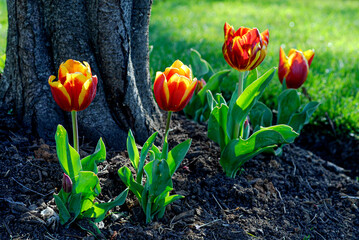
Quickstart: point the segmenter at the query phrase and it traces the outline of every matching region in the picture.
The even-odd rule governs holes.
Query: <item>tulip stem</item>
[[[240,72],[239,80],[238,85],[238,93],[237,98],[239,98],[243,91],[243,87],[244,79],[246,72]],[[234,129],[233,135],[233,139],[235,139],[239,138],[240,132],[241,132],[240,129],[241,126],[240,125],[238,122],[233,123],[235,124]]]
[[[243,86],[245,74],[247,72],[243,71],[245,72],[240,72],[239,80],[238,85],[238,97],[242,94],[243,90]]]
[[[165,136],[169,130],[170,123],[172,114],[172,111],[168,111],[167,118],[166,127],[165,132]]]
[[[73,140],[74,148],[79,154],[79,145],[78,130],[77,113],[77,111],[71,111],[72,119],[73,136]]]

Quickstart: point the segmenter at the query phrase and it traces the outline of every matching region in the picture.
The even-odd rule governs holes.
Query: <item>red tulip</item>
[[[309,50],[302,52],[301,50],[291,49],[287,58],[284,51],[280,46],[280,55],[278,71],[278,76],[281,83],[283,83],[283,79],[285,79],[287,87],[296,89],[300,87],[306,80],[309,70],[309,68],[314,57],[314,50]]]
[[[196,88],[197,82],[196,78],[192,79],[192,72],[190,68],[189,68],[180,61],[176,60],[171,67],[167,68],[164,72],[157,72],[154,84],[154,93],[158,106],[162,109],[166,111],[176,112],[181,110],[187,105],[191,98]]]
[[[65,62],[61,64],[58,73],[58,79],[59,80],[55,81],[56,77],[53,75],[49,77],[48,82],[50,86],[53,97],[56,103],[65,111],[80,111],[86,109],[90,104],[93,100],[96,94],[97,83],[98,81],[96,76],[92,76],[91,69],[88,63],[85,61],[83,65],[81,62],[70,59]]]
[[[253,28],[253,29],[242,27],[235,31],[235,29],[227,23],[225,23],[224,28],[225,41],[223,45],[222,50],[224,57],[227,63],[233,68],[239,71],[249,71],[255,69],[264,59],[266,55],[267,51],[267,47],[269,39],[269,34],[268,29],[261,34],[257,28]]]

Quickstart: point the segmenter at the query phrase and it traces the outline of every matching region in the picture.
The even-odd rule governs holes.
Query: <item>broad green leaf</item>
[[[193,73],[196,77],[200,79],[201,78],[210,71],[209,66],[209,65],[207,61],[201,58],[201,54],[196,50],[194,49],[190,49],[191,53],[191,64],[193,72]]]
[[[82,198],[81,207],[81,212],[85,212],[90,209],[94,206],[94,202],[95,198],[94,195],[91,195],[86,198]]]
[[[321,103],[315,102],[309,102],[300,113],[293,114],[290,120],[288,125],[290,125],[295,131],[300,132],[304,126],[305,125],[310,122],[309,121],[311,116],[320,104]]]
[[[77,176],[82,169],[80,158],[79,154],[77,153],[75,149],[70,146],[68,141],[68,137],[67,133],[65,129],[62,125],[58,125],[57,130],[55,136],[57,155],[61,166],[64,172],[73,180],[74,180],[75,176]]]
[[[127,188],[118,196],[117,196],[115,200],[107,203],[95,203],[95,205],[90,209],[86,212],[84,213],[84,217],[93,218],[94,218],[94,222],[97,223],[101,221],[105,218],[106,214],[108,211],[116,206],[121,206],[125,202],[128,192],[129,189]]]
[[[139,159],[139,153],[131,130],[129,130],[127,139],[126,143],[127,149],[129,156],[131,162],[133,167],[135,168],[136,172],[138,171]]]
[[[176,146],[168,153],[167,162],[168,165],[170,170],[171,177],[178,168],[180,164],[183,160],[189,149],[191,144],[192,139],[187,139],[187,140],[181,143]]]
[[[160,209],[164,207],[163,203],[166,196],[169,196],[169,192],[174,189],[168,185],[163,192],[157,196],[156,195],[152,203],[153,204],[152,209],[152,210],[151,214],[153,215],[157,214],[160,210]]]
[[[219,87],[224,78],[230,73],[230,70],[223,70],[212,75],[205,86],[196,94],[194,94],[192,98],[185,108],[184,109],[185,114],[191,118],[198,122],[202,120],[206,121],[208,118],[208,113],[207,116],[204,114],[207,107],[208,103],[206,100],[206,95],[208,90],[209,90],[214,93],[213,94],[218,92],[219,91]]]
[[[151,196],[155,196],[155,197],[162,193],[166,188],[168,186],[173,187],[169,168],[167,162],[164,160],[157,160],[157,159],[152,162],[146,165],[144,169],[147,177],[147,181],[146,184],[148,184],[149,188],[149,195]]]
[[[300,106],[300,98],[296,89],[287,89],[282,92],[278,97],[278,108],[277,123],[280,124],[288,124],[291,117],[291,116],[297,112]]]
[[[272,125],[272,113],[270,109],[264,104],[262,102],[258,101],[253,107],[250,112],[249,116],[251,124],[254,130],[253,131],[255,132],[261,128],[259,127],[268,127]]]
[[[227,131],[229,136],[231,136],[231,139],[235,139],[239,136],[235,133],[236,125],[243,126],[243,124],[252,107],[254,106],[263,93],[265,89],[273,77],[275,72],[275,68],[272,68],[246,88],[238,98],[237,98],[235,94],[231,97],[237,99],[234,104],[232,99],[229,107],[228,114]]]
[[[157,159],[161,159],[162,152],[161,154],[161,152],[157,146],[153,145],[151,149],[153,152],[156,160]]]
[[[206,102],[206,94],[209,89],[212,92],[217,93],[219,89],[219,86],[223,79],[224,78],[229,74],[231,70],[223,70],[216,73],[208,80],[206,84],[197,94],[200,99],[202,104],[205,104]]]
[[[80,193],[76,194],[71,194],[71,195],[69,199],[69,212],[73,214],[72,220],[67,224],[69,225],[74,221],[75,221],[77,217],[78,217],[81,212],[81,198],[82,194]]]
[[[231,140],[224,149],[221,154],[220,163],[224,170],[227,176],[234,178],[237,172],[242,166],[245,162],[263,151],[277,146],[281,144],[293,142],[298,135],[292,128],[286,125],[277,125],[265,128],[262,128],[258,131],[253,134],[249,139],[243,140],[242,138]]]
[[[98,142],[94,153],[86,157],[81,160],[82,170],[85,171],[93,171],[96,175],[98,172],[97,164],[98,164],[106,160],[106,149],[104,144],[102,140],[102,138],[100,138]]]
[[[73,193],[78,194],[78,193],[82,193],[82,198],[86,198],[90,196],[96,196],[99,194],[95,192],[95,189],[99,182],[99,180],[97,176],[94,172],[90,171],[80,171],[78,175],[75,178],[75,182],[73,186]]]
[[[210,115],[208,122],[208,133],[207,133],[209,138],[220,145],[220,146],[222,150],[229,141],[230,140],[228,135],[227,134],[227,128],[228,110],[228,106],[224,104],[221,104],[218,108],[218,106],[213,109]]]
[[[216,107],[218,103],[213,96],[212,92],[211,91],[207,91],[207,101],[210,111],[211,111]]]
[[[59,214],[60,222],[63,226],[71,217],[71,216],[66,207],[65,204],[58,195],[54,194],[53,197],[54,195],[55,202],[59,211]]]
[[[136,182],[133,177],[131,172],[129,168],[124,166],[118,170],[118,174],[122,181],[136,196],[141,204],[142,194],[144,187]]]
[[[141,152],[139,164],[136,179],[137,183],[141,184],[142,180],[143,170],[143,165],[144,167],[146,157],[149,150],[151,150],[153,144],[157,135],[158,135],[158,132],[155,132],[150,136],[144,144],[142,149]]]
[[[243,89],[245,89],[250,85],[256,80],[258,79],[258,71],[256,67],[255,69],[251,71],[247,71],[245,72],[246,76],[245,76],[243,85]]]

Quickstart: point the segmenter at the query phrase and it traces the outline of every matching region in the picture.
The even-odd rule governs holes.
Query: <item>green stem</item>
[[[166,135],[169,129],[171,119],[172,113],[172,111],[169,111],[167,117],[166,127],[165,131],[165,135]]]
[[[243,91],[243,87],[244,77],[246,72],[240,72],[239,80],[238,85],[238,93],[237,98],[239,98]],[[240,131],[240,127],[239,123],[235,122],[233,137],[233,139],[237,139],[239,137]]]
[[[77,113],[77,111],[72,111],[71,113],[72,117],[72,121],[73,135],[73,142],[74,148],[79,154],[79,145],[78,130]]]

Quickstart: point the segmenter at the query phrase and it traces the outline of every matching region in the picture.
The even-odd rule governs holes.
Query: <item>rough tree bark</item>
[[[131,128],[139,142],[144,142],[152,131],[159,128],[160,114],[152,96],[151,87],[151,82],[149,78],[148,29],[152,0],[72,0],[60,1],[38,0],[7,0],[9,24],[7,46],[7,59],[3,77],[0,81],[0,97],[2,105],[13,109],[24,125],[29,127],[42,138],[53,139],[57,124],[61,123],[70,126],[70,115],[60,109],[52,98],[50,89],[47,82],[48,78],[51,74],[56,75],[59,64],[71,58],[81,61],[87,61],[91,66],[93,73],[97,75],[99,80],[96,97],[91,105],[85,110],[78,113],[80,134],[93,141],[97,141],[99,137],[103,137],[109,146],[116,149],[124,148],[128,129]]]

